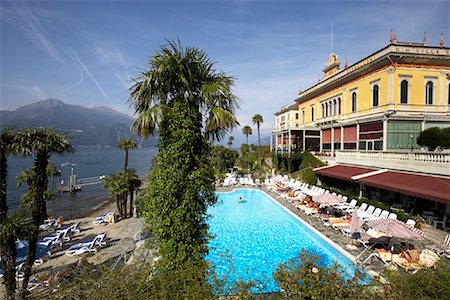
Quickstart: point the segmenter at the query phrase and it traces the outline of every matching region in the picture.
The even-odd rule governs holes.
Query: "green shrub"
[[[416,299],[450,299],[450,263],[448,259],[443,258],[437,263],[435,268],[422,269],[412,274],[400,269],[401,270],[388,270],[384,275],[385,279],[390,283],[383,286],[382,293],[378,293],[378,299],[391,299],[395,300]]]
[[[315,172],[310,168],[306,168],[291,174],[291,177],[295,179],[300,180],[303,182],[307,183],[310,185],[315,185],[317,182],[317,177]]]
[[[437,127],[433,127],[425,130],[420,133],[417,139],[417,144],[424,147],[428,147],[428,150],[433,151],[438,147],[446,148],[450,147],[450,129],[448,128],[442,129]]]
[[[359,279],[355,277],[348,279],[344,278],[341,274],[345,274],[345,270],[336,263],[330,268],[322,267],[319,262],[319,257],[303,249],[298,258],[290,261],[279,266],[273,276],[279,287],[285,295],[287,299],[349,299],[360,298],[364,287],[359,284]]]
[[[325,164],[320,160],[310,153],[305,151],[301,154],[301,158],[302,160],[300,166],[300,170],[304,169],[305,168],[315,168],[325,166]]]

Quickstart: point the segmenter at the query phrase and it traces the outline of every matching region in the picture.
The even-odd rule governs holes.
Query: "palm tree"
[[[130,97],[128,101],[137,116],[130,129],[145,138],[153,134],[157,126],[159,137],[159,149],[156,159],[160,164],[155,163],[149,176],[153,182],[149,183],[153,189],[157,188],[164,193],[156,195],[147,188],[145,202],[148,208],[147,223],[155,230],[155,240],[161,250],[163,264],[167,263],[171,268],[184,261],[202,259],[206,253],[207,229],[206,219],[208,206],[215,202],[214,192],[214,181],[208,178],[212,173],[211,167],[206,162],[212,151],[208,139],[219,140],[231,129],[238,125],[234,112],[238,107],[237,98],[232,92],[233,78],[216,69],[213,63],[204,51],[194,47],[182,47],[180,42],[167,42],[151,59],[146,70],[134,79],[134,84],[130,89]],[[183,178],[180,184],[165,186],[162,178],[151,177],[169,166],[171,157],[177,157],[175,151],[183,152],[186,163],[179,170]],[[176,204],[183,204],[183,217],[176,213],[179,208]],[[199,189],[191,194],[189,186],[195,186]],[[188,179],[194,183],[186,186],[183,181]],[[173,178],[169,178],[169,183],[175,183]],[[162,215],[157,212],[166,211]],[[176,246],[171,242],[177,241]],[[164,194],[165,200],[160,198]],[[179,232],[184,232],[181,237]],[[170,222],[170,228],[166,225]],[[176,165],[180,166],[179,160]]]
[[[129,150],[131,150],[137,148],[138,145],[131,139],[127,138],[120,138],[116,146],[118,148],[124,151],[125,156],[124,159],[124,170],[127,170],[128,162],[128,154]]]
[[[258,137],[259,155],[259,160],[261,164],[261,169],[262,167],[262,155],[260,139],[260,124],[263,123],[263,117],[259,114],[257,114],[252,117],[252,122],[257,125]]]
[[[231,147],[233,143],[234,139],[234,137],[233,136],[229,136],[227,144],[228,145],[230,150],[231,150]]]
[[[124,172],[124,179],[126,183],[128,190],[127,194],[128,193],[130,201],[129,210],[129,216],[131,217],[133,214],[133,206],[135,190],[136,192],[140,187],[142,183],[135,169],[129,169],[125,171]],[[126,206],[125,208],[125,214],[126,212]]]
[[[75,151],[70,142],[65,135],[50,129],[38,128],[35,129],[25,129],[19,132],[16,136],[16,141],[13,145],[13,150],[17,153],[26,156],[30,155],[34,153],[35,155],[33,166],[31,170],[34,174],[33,178],[31,179],[29,188],[31,199],[31,206],[32,218],[35,228],[32,235],[29,240],[28,251],[24,271],[24,277],[21,292],[21,297],[26,297],[28,283],[31,273],[31,269],[35,259],[38,234],[38,227],[44,220],[47,216],[46,205],[46,193],[48,184],[47,167],[51,153],[61,154]]]
[[[149,70],[140,74],[137,78],[133,79],[134,83],[130,90],[129,105],[133,107],[137,117],[130,128],[144,138],[154,134],[156,126],[165,126],[161,120],[165,109],[170,109],[176,102],[185,104],[199,116],[197,122],[200,132],[204,123],[203,134],[213,138],[220,139],[226,132],[239,124],[234,115],[234,111],[238,108],[237,99],[231,90],[234,79],[213,68],[213,63],[204,51],[194,47],[182,47],[180,42],[168,41],[168,45],[163,47],[154,55],[149,63]]]
[[[139,189],[142,183],[137,174],[136,169],[128,169],[121,172],[110,175],[104,182],[104,187],[109,189],[109,194],[115,197],[115,198],[118,211],[121,217],[126,217],[129,215],[131,216],[133,212],[133,205],[134,195],[135,191]],[[128,197],[130,200],[130,207],[129,212],[127,208]]]
[[[250,126],[244,126],[242,129],[243,134],[246,136],[246,144],[248,144],[248,136],[252,134],[252,130]]]
[[[120,216],[125,216],[126,212],[126,210],[124,211],[123,203],[124,201],[124,194],[126,194],[128,190],[126,183],[123,179],[122,173],[120,172],[118,173],[112,174],[105,180],[103,185],[104,187],[109,189],[109,194],[115,198],[117,209]]]
[[[11,214],[0,218],[0,244],[4,274],[4,280],[7,292],[7,299],[15,299],[16,282],[15,269],[17,252],[16,245],[16,239],[20,239],[24,240],[29,238],[33,232],[35,227],[31,219],[24,210],[16,210]]]
[[[11,146],[14,141],[14,134],[11,130],[5,129],[0,132],[0,222],[1,226],[0,235],[0,254],[2,258],[2,265],[5,277],[5,284],[7,292],[7,299],[14,299],[14,295],[16,287],[15,274],[15,270],[16,248],[14,235],[7,232],[8,216],[7,193],[7,166],[8,168],[7,159],[8,155],[12,152]]]

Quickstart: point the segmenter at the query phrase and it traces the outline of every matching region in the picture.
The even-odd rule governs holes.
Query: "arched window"
[[[313,123],[314,119],[314,108],[315,107],[311,106],[311,120]]]
[[[379,104],[379,88],[377,84],[373,86],[373,107],[377,107]]]
[[[322,102],[321,106],[322,114],[322,118],[326,117],[325,116],[324,111],[324,105]]]
[[[305,111],[303,108],[302,113],[302,121],[304,125],[305,123]]]
[[[335,98],[333,101],[333,116],[337,114],[337,103]]]
[[[337,107],[338,111],[339,116],[341,113],[341,98],[338,98],[338,109]]]
[[[326,103],[324,104],[325,112],[324,110],[325,116],[326,117],[328,117],[328,103]]]
[[[425,88],[425,92],[426,104],[432,105],[433,103],[433,82],[429,81],[426,84]]]
[[[352,112],[356,112],[357,108],[357,96],[356,92],[353,92],[352,95]]]
[[[402,103],[404,104],[408,103],[408,82],[407,80],[403,80],[401,83],[400,90],[400,103]]]

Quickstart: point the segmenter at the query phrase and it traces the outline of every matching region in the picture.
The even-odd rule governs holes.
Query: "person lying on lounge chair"
[[[115,222],[115,218],[114,216],[115,212],[113,211],[114,212],[110,212],[104,215],[101,215],[94,220],[93,223],[94,225],[98,225],[103,223],[107,223],[112,224]]]

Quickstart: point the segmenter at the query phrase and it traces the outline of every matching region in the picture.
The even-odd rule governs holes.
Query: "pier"
[[[84,178],[78,179],[78,175],[74,174],[74,170],[73,166],[77,165],[75,164],[71,164],[67,162],[60,165],[63,166],[70,166],[71,168],[71,172],[69,176],[68,184],[64,186],[64,182],[65,181],[61,180],[61,187],[57,190],[59,190],[64,193],[68,192],[70,193],[74,193],[81,190],[83,186],[95,185],[103,183],[103,180],[107,177],[104,175],[102,175]]]

